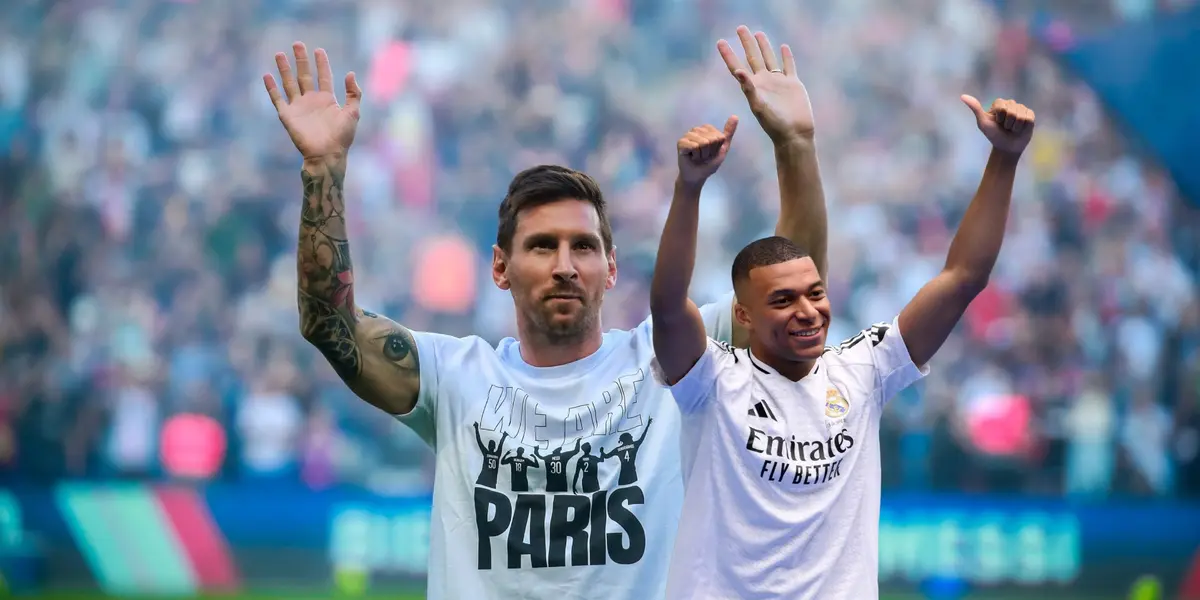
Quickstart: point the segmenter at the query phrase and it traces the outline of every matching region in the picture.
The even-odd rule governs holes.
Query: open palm
[[[360,114],[359,108],[362,94],[352,71],[345,76],[346,106],[340,106],[333,92],[332,73],[328,57],[323,49],[316,49],[315,56],[317,76],[315,84],[307,51],[303,43],[297,41],[293,46],[297,72],[293,75],[286,53],[277,53],[275,57],[281,80],[282,92],[270,74],[264,75],[264,84],[284,126],[295,145],[305,159],[311,160],[345,154],[353,142]]]
[[[747,27],[739,25],[737,32],[747,59],[743,65],[727,41],[719,40],[718,49],[726,65],[742,87],[753,113],[769,137],[776,143],[784,143],[799,138],[811,138],[815,128],[812,108],[806,88],[797,76],[795,60],[789,46],[785,44],[781,46],[781,57],[777,57],[767,36],[762,32],[752,35]]]

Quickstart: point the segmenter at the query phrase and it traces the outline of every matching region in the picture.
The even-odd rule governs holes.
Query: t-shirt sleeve
[[[906,346],[896,317],[889,323],[878,323],[860,332],[833,349],[845,362],[871,365],[868,376],[865,372],[863,377],[869,377],[870,381],[864,382],[874,389],[878,390],[881,403],[885,404],[903,390],[928,374],[930,366],[926,365],[919,368],[913,363]]]
[[[445,335],[425,332],[411,331],[416,343],[420,377],[419,393],[416,404],[408,413],[396,416],[397,420],[410,428],[430,446],[436,449],[437,415],[439,390],[444,368],[442,361],[448,347],[456,343],[462,344],[463,340]]]
[[[735,363],[734,349],[726,343],[708,338],[705,351],[685,376],[673,385],[668,384],[657,358],[652,362],[651,369],[655,380],[658,384],[668,388],[680,409],[685,414],[695,412],[704,407],[714,394],[720,376]]]
[[[734,292],[731,290],[715,301],[704,305],[699,308],[705,325],[706,335],[714,340],[728,344],[733,344],[733,320],[732,311]]]

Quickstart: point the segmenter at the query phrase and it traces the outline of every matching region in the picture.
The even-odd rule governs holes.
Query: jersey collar
[[[758,372],[762,374],[776,376],[786,379],[773,368],[763,361],[754,355],[752,350],[748,349],[746,351],[753,368]],[[809,374],[796,383],[801,383],[807,380],[814,375],[818,374],[822,368],[823,363],[822,358],[818,358],[815,362],[813,367]]]

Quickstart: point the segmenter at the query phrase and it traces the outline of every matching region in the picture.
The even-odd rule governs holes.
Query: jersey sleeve
[[[685,376],[673,385],[668,384],[657,358],[652,362],[651,369],[655,380],[658,384],[668,388],[682,412],[686,414],[695,412],[704,407],[714,394],[720,376],[736,362],[733,348],[727,343],[708,338],[705,351]]]
[[[913,362],[906,346],[896,318],[890,323],[878,323],[862,331],[831,350],[846,364],[870,366],[866,371],[859,371],[867,386],[878,391],[881,404],[885,404],[900,392],[929,373],[929,365],[918,368]]]
[[[445,335],[427,332],[411,331],[417,346],[417,355],[420,374],[419,392],[416,404],[408,413],[396,416],[397,420],[410,428],[430,446],[436,449],[437,417],[440,384],[445,373],[444,357],[457,345],[465,344],[465,340]]]
[[[707,336],[714,340],[728,344],[733,344],[733,319],[732,312],[734,292],[731,290],[715,301],[699,307],[704,323]]]

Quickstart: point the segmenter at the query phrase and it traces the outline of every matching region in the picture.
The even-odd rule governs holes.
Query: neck
[[[756,342],[752,342],[751,347],[754,357],[772,368],[781,375],[792,381],[798,381],[808,375],[815,365],[816,360],[795,361],[781,358],[775,355]]]
[[[597,327],[578,336],[566,337],[557,337],[548,335],[543,331],[536,331],[523,327],[520,333],[520,353],[523,360],[532,367],[553,367],[568,364],[587,357],[598,351],[601,345],[603,337],[601,330]]]

